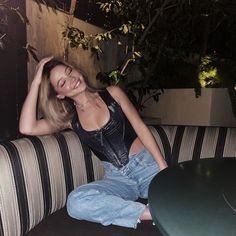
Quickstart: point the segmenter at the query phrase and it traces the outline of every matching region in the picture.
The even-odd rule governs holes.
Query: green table
[[[176,166],[167,168],[156,175],[150,184],[149,193],[149,202],[151,214],[156,225],[164,236],[168,235],[171,236],[236,236],[236,158],[225,158],[217,159],[209,158],[196,161],[186,161]]]

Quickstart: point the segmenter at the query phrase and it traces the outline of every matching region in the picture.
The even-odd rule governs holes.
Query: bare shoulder
[[[110,85],[112,86],[108,86],[107,89],[108,90],[110,94],[115,94],[121,92],[122,92],[122,90],[119,86],[115,85]]]
[[[107,89],[108,91],[114,99],[122,106],[122,108],[129,106],[131,106],[130,100],[129,99],[125,92],[118,86],[111,86],[107,87]]]
[[[126,97],[126,95],[124,91],[118,86],[114,85],[110,86],[107,87],[108,92],[112,95],[113,98],[119,101],[121,99],[125,97]]]

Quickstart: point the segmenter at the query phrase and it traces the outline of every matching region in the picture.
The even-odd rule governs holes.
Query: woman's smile
[[[76,82],[75,80],[75,84],[74,87],[73,85],[74,89],[78,88],[81,82],[80,78],[79,80],[78,78]]]

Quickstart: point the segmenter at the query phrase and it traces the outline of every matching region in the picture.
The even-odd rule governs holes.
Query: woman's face
[[[56,92],[58,94],[57,97],[62,99],[65,97],[73,98],[74,97],[85,90],[87,86],[81,73],[75,69],[71,67],[63,65],[58,65],[52,69],[50,75],[50,81]]]

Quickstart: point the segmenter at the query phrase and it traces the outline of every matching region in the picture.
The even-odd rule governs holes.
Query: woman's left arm
[[[138,136],[141,141],[153,156],[158,164],[161,170],[167,167],[166,161],[165,161],[163,157],[156,141],[151,132],[147,126],[140,117],[137,111],[125,93],[117,86],[109,86],[107,89],[114,99],[118,102],[122,109],[124,113],[130,122]]]

